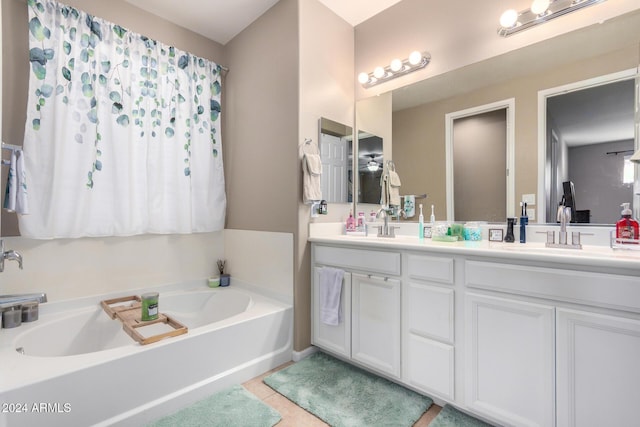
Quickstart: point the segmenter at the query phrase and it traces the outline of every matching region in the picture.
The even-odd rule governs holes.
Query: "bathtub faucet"
[[[10,260],[17,261],[20,269],[23,269],[22,257],[19,253],[14,250],[10,250],[6,251],[4,249],[4,241],[0,239],[0,272],[4,272],[4,264],[5,260]]]

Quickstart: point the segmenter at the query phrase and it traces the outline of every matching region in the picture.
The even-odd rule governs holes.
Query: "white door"
[[[466,338],[465,343],[466,365],[465,393],[466,405],[477,412],[500,420],[505,423],[520,426],[553,426],[555,421],[554,412],[554,307],[544,305],[468,293],[465,297],[466,312],[465,321]]]
[[[328,325],[320,321],[320,301],[319,294],[320,273],[321,267],[314,267],[312,297],[312,342],[313,344],[326,350],[347,357],[351,357],[351,274],[347,272],[344,273],[342,290],[341,295],[342,321],[337,325]]]
[[[400,297],[400,280],[356,274],[352,274],[352,358],[357,361],[370,367],[398,378],[400,377],[400,322]]]
[[[329,202],[346,203],[347,199],[348,182],[347,175],[348,158],[347,151],[347,143],[346,139],[322,133],[321,136],[321,146],[320,148],[323,170],[321,178],[321,186],[323,198]]]
[[[587,427],[594,426],[635,426],[640,425],[638,406],[640,402],[640,320],[630,319],[565,309],[557,309],[557,423],[558,427],[571,426]]]

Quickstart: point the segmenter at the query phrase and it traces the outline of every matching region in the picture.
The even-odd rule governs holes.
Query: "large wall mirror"
[[[529,222],[555,222],[554,215],[547,215],[547,207],[557,206],[563,182],[574,181],[578,210],[589,211],[591,224],[613,224],[619,217],[618,205],[624,201],[632,202],[638,216],[638,195],[633,200],[609,201],[604,195],[607,190],[597,188],[593,183],[603,181],[592,173],[599,169],[606,169],[618,177],[617,186],[633,194],[633,185],[621,183],[623,171],[606,166],[606,160],[615,160],[621,166],[630,150],[638,149],[638,142],[632,137],[615,135],[601,136],[600,143],[612,143],[598,159],[586,152],[593,148],[577,142],[567,144],[567,157],[556,158],[553,174],[544,148],[539,148],[539,93],[546,90],[622,72],[632,73],[626,77],[627,83],[617,89],[625,94],[626,103],[635,102],[633,84],[640,62],[640,11],[635,11],[598,24],[584,28],[394,90],[390,94],[392,98],[391,119],[391,137],[384,139],[384,150],[394,162],[402,180],[401,194],[428,194],[427,204],[435,204],[436,220],[447,219],[458,220],[450,210],[447,195],[447,165],[445,129],[445,115],[511,98],[515,99],[515,137],[513,170],[508,171],[514,181],[514,196],[506,211],[520,214],[519,202],[526,196],[529,201]],[[614,112],[606,107],[619,103],[601,91],[593,94],[594,103],[600,107],[602,120],[596,118],[592,111],[572,112],[585,116],[592,121],[613,121]],[[539,181],[549,182],[555,174],[555,200],[549,185],[539,188]],[[486,194],[486,190],[475,190],[471,185],[464,189],[470,194]],[[356,114],[361,116],[360,105],[366,98],[356,104]],[[598,212],[605,205],[614,212]],[[550,114],[555,114],[556,106],[552,102]],[[636,165],[634,181],[638,182]],[[555,129],[556,137],[563,138]]]
[[[321,183],[322,195],[327,202],[334,203],[351,203],[353,200],[353,133],[351,127],[335,121],[322,117],[319,121],[319,134],[320,148],[323,170]]]
[[[539,181],[539,191],[546,196],[541,200],[546,217],[546,222],[555,222],[557,204],[563,203],[562,198],[569,199],[574,211],[572,222],[584,223],[609,224],[616,222],[620,218],[621,203],[633,203],[634,168],[629,159],[634,152],[635,88],[636,68],[626,71],[610,74],[541,91],[539,96],[540,120],[539,145],[545,149],[544,160],[544,170],[538,174],[546,179]]]

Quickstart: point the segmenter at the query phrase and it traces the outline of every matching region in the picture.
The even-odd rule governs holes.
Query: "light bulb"
[[[382,78],[385,74],[385,72],[384,68],[379,66],[374,69],[373,75],[378,79]]]
[[[500,25],[505,28],[510,28],[516,25],[518,17],[518,13],[517,11],[513,9],[509,9],[502,14],[500,18]]]
[[[413,51],[409,56],[409,63],[412,65],[418,65],[422,60],[422,54],[418,51]]]
[[[540,15],[546,12],[549,7],[550,3],[550,0],[533,0],[533,1],[530,8],[531,12],[537,15]]]
[[[364,84],[368,82],[369,80],[369,76],[367,73],[363,72],[358,75],[358,81],[362,84]]]
[[[401,70],[403,66],[402,61],[398,59],[393,59],[390,64],[390,68],[393,72],[397,72]]]

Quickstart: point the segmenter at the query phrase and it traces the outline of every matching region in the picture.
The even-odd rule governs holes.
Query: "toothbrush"
[[[435,223],[434,206],[432,203],[431,208],[430,223]]]

